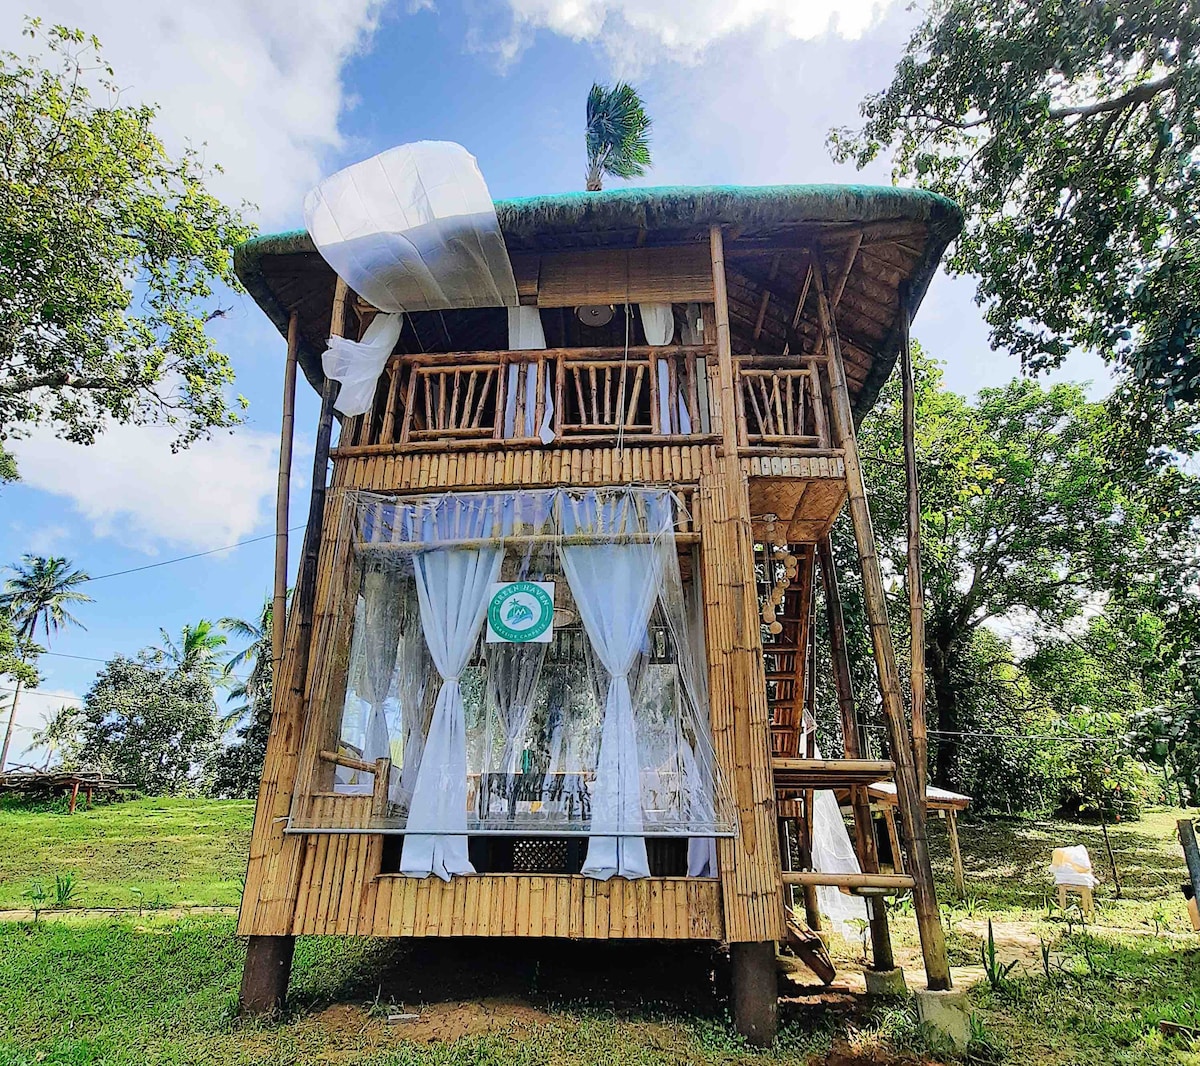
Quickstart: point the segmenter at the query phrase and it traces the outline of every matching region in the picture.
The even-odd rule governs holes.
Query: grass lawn
[[[30,887],[40,883],[52,899],[56,877],[70,875],[75,879],[72,907],[123,907],[236,906],[240,900],[253,813],[253,802],[173,799],[142,799],[123,803],[103,804],[68,816],[64,802],[34,813],[11,804],[0,805],[0,910],[28,907]]]
[[[903,1005],[868,1006],[858,997],[835,994],[784,1002],[781,1038],[771,1053],[751,1052],[731,1034],[720,993],[721,970],[704,951],[612,945],[434,942],[413,945],[361,939],[303,938],[298,942],[288,1017],[271,1023],[240,1023],[233,1014],[243,950],[229,916],[171,916],[150,912],[103,917],[56,912],[40,921],[0,921],[0,1065],[323,1063],[408,1064],[687,1064],[779,1061],[844,1066],[955,1061],[932,1044]],[[971,992],[980,1030],[966,1062],[1062,1066],[1200,1066],[1200,1047],[1160,1035],[1160,1020],[1200,1027],[1200,938],[1188,932],[1178,887],[1184,869],[1173,835],[1176,811],[1161,811],[1110,830],[1124,889],[1115,900],[1099,830],[1050,822],[984,822],[961,827],[970,895],[960,902],[941,884],[954,962],[975,963],[988,918],[995,923],[1001,958],[1018,965],[997,990],[983,982]],[[0,838],[14,843],[0,854],[0,900],[17,903],[30,879],[74,871],[82,886],[73,906],[136,904],[136,887],[171,905],[236,903],[252,805],[195,801],[139,801],[75,815],[0,811]],[[1095,920],[1086,926],[1046,905],[1048,847],[1084,841],[1104,875]],[[893,921],[898,953],[913,958],[916,927],[902,905]],[[854,945],[838,950],[849,972],[858,964]],[[395,1013],[415,1013],[418,1018],[388,1024]],[[935,850],[945,835],[932,827]]]

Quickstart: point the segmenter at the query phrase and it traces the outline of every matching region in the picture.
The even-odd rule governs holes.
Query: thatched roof
[[[811,293],[794,330],[792,325],[802,284],[805,248],[819,248],[829,277],[842,281],[838,318],[851,389],[859,413],[870,407],[895,363],[899,341],[898,316],[902,298],[914,314],[945,249],[961,228],[963,218],[955,203],[921,190],[849,185],[790,185],[786,186],[629,188],[597,193],[583,192],[498,201],[495,208],[510,254],[610,248],[650,247],[704,241],[712,224],[726,225],[726,264],[734,351],[768,354],[812,348],[816,337],[815,296]],[[310,382],[318,389],[323,379],[319,357],[328,334],[334,275],[303,230],[252,239],[235,250],[235,270],[247,289],[283,334],[292,310],[299,311],[301,365]],[[498,315],[481,324],[479,313],[446,311],[409,315],[400,347],[416,351],[504,348],[503,317]],[[563,316],[561,343],[571,343],[572,323]]]

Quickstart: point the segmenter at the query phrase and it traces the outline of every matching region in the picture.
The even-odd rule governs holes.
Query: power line
[[[48,651],[40,652],[38,657],[45,656],[51,656],[83,661],[105,664],[118,657],[121,653],[116,653],[108,658],[95,657]],[[248,680],[250,676],[230,672],[219,675],[222,677],[228,677],[243,681]]]
[[[199,558],[275,538],[277,534],[272,533],[240,541],[236,543],[162,561],[128,569],[90,577],[78,583],[93,582],[110,578],[132,574],[180,562]],[[305,528],[305,525],[298,525],[290,528],[287,532],[294,532]]]
[[[33,694],[51,697],[57,699],[67,702],[84,703],[84,701],[81,697],[77,697],[39,690],[27,688],[22,688],[20,691],[25,694]],[[4,692],[12,694],[17,693],[17,688],[0,687],[0,692]]]

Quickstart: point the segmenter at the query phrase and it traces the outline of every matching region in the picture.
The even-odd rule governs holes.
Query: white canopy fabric
[[[378,316],[361,341],[331,337],[323,362],[325,373],[344,385],[335,406],[345,416],[364,414],[370,407],[377,380],[402,330],[400,312],[518,305],[516,284],[491,197],[474,156],[454,142],[425,141],[396,147],[330,175],[307,195],[304,205],[305,225],[320,254],[349,287],[385,314]]]
[[[393,312],[479,307],[518,306],[516,284],[490,194],[476,161],[462,146],[452,142],[425,141],[399,146],[344,169],[323,180],[305,199],[303,218],[318,251],[350,288],[382,311]]]

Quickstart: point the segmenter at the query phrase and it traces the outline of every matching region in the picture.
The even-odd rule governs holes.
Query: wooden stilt
[[[736,1030],[754,1046],[768,1047],[773,1043],[777,1025],[777,977],[775,967],[775,941],[759,942],[737,942],[729,945],[732,970],[734,1021]]]
[[[285,836],[282,830],[291,807],[306,711],[305,696],[309,667],[313,609],[316,595],[317,565],[324,519],[327,476],[337,382],[325,382],[314,457],[310,506],[293,612],[283,627],[285,651],[274,689],[272,723],[257,804],[239,928],[270,931],[268,935],[252,935],[249,940],[239,1000],[243,1012],[257,1013],[276,1009],[285,999],[293,947],[293,916],[305,843],[302,838]],[[348,288],[339,278],[335,287],[330,334],[340,336],[344,330]]]
[[[906,580],[910,618],[910,664],[912,739],[919,794],[923,802],[927,791],[928,747],[926,717],[926,690],[924,592],[920,546],[920,500],[915,441],[915,384],[911,353],[908,306],[906,292],[902,289],[900,295],[903,445],[905,457],[907,512],[907,559]]]
[[[957,824],[957,811],[951,807],[946,813],[947,827],[955,885],[960,896],[966,895],[964,871]]]
[[[918,791],[911,740],[907,726],[882,577],[856,441],[852,411],[838,337],[819,255],[814,257],[814,280],[817,296],[819,322],[827,358],[832,413],[838,445],[842,448],[849,507],[862,569],[865,605],[869,622],[883,707],[894,760],[898,802],[914,881],[914,902],[929,987],[934,990],[949,989],[952,984],[926,838],[923,798]]]
[[[272,608],[272,677],[280,677],[285,641],[286,619],[290,480],[294,434],[295,397],[299,337],[298,314],[293,311],[289,320],[287,341],[288,347],[285,367],[283,404],[276,505],[275,569]]]
[[[294,949],[294,937],[254,935],[248,938],[239,999],[240,1009],[247,1014],[271,1014],[280,1011],[285,1004]]]

